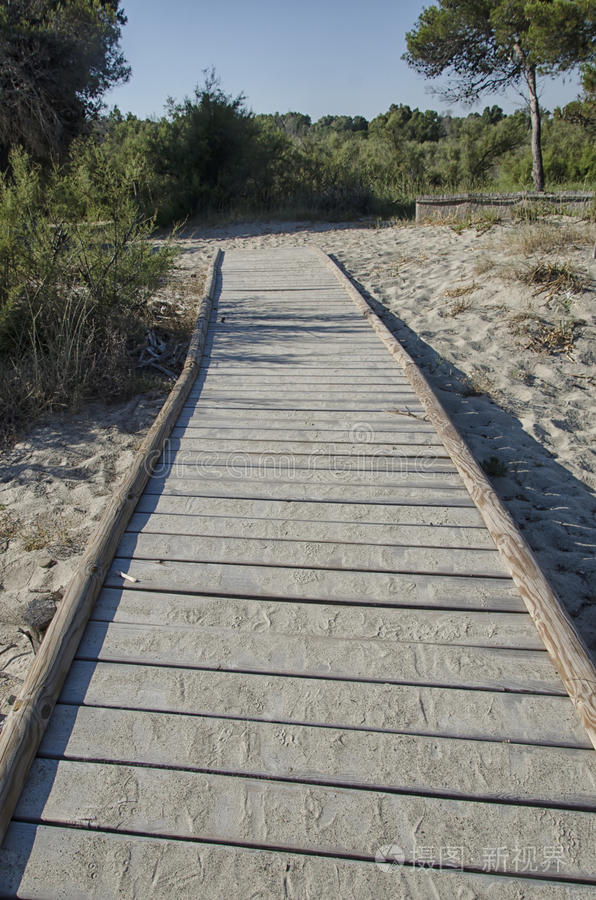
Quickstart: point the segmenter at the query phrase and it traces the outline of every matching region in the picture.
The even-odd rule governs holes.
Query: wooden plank
[[[344,355],[334,355],[315,352],[313,348],[305,347],[300,349],[296,347],[291,349],[286,346],[286,364],[299,365],[304,361],[314,364],[337,368],[349,358],[352,364],[371,369],[376,362],[383,363],[385,358],[381,355],[363,354],[353,353],[347,348]],[[257,355],[254,347],[248,345],[244,351],[239,348],[222,349],[211,352],[206,357],[205,361],[229,364],[232,360],[236,365],[246,365],[252,363],[256,356],[263,362],[276,361],[283,352],[284,344],[277,347],[261,347]]]
[[[131,589],[124,591],[106,588],[101,593],[92,612],[92,619],[97,621],[155,625],[185,625],[189,628],[220,628],[229,622],[239,632],[277,635],[281,634],[326,636],[345,639],[358,638],[375,639],[399,643],[416,641],[463,645],[519,648],[543,650],[543,646],[527,613],[512,613],[461,611],[446,611],[431,609],[380,608],[351,605],[343,606],[292,601],[180,594],[162,594]]]
[[[127,531],[168,535],[202,535],[226,537],[241,537],[249,534],[251,538],[285,540],[306,540],[312,542],[342,542],[412,547],[416,546],[487,549],[494,550],[494,544],[485,529],[428,525],[381,524],[329,521],[329,512],[319,505],[316,519],[293,519],[268,516],[266,506],[261,508],[262,517],[246,516],[200,515],[168,514],[136,512],[131,518]],[[272,503],[272,513],[282,504]]]
[[[252,342],[253,346],[262,343],[269,347],[285,342],[292,346],[308,347],[313,346],[327,352],[332,348],[336,353],[347,347],[356,347],[360,353],[370,350],[378,353],[379,345],[369,329],[359,324],[362,320],[354,319],[354,323],[347,326],[332,320],[326,323],[314,316],[309,319],[296,320],[291,316],[285,321],[276,314],[256,314],[247,317],[244,316],[234,322],[232,315],[225,315],[225,322],[219,321],[213,324],[208,333],[210,344],[223,346],[232,342],[240,344]],[[334,346],[330,349],[324,342],[331,338]],[[220,307],[218,314],[222,312]]]
[[[322,328],[316,325],[298,326],[294,325],[278,326],[274,322],[257,332],[251,327],[255,322],[245,321],[242,326],[230,327],[220,322],[207,334],[207,348],[217,348],[218,353],[238,350],[247,352],[252,349],[253,356],[261,357],[263,352],[279,351],[283,356],[294,355],[298,353],[311,352],[317,357],[330,357],[340,359],[351,350],[355,353],[349,357],[351,363],[358,358],[371,357],[386,361],[383,347],[369,330],[365,336],[340,335],[337,328]],[[217,315],[223,311],[219,309]]]
[[[245,284],[244,289],[240,288],[234,291],[227,291],[223,289],[218,301],[218,313],[225,315],[236,313],[242,317],[242,304],[246,310],[246,303],[253,304],[252,310],[249,316],[254,315],[263,317],[269,314],[274,316],[285,309],[290,317],[298,307],[306,313],[316,315],[317,311],[323,309],[326,314],[335,314],[341,317],[349,315],[345,303],[345,297],[335,291],[320,289],[289,290],[282,288],[276,290],[248,291]]]
[[[328,602],[354,602],[359,604],[392,605],[481,610],[488,609],[507,612],[525,610],[510,580],[477,577],[473,580],[464,577],[329,570],[304,568],[212,563],[203,563],[138,560],[116,557],[106,578],[105,586],[120,588],[133,583],[122,577],[122,573],[136,579],[137,588],[156,591],[197,593],[276,598],[282,596],[288,599],[311,600],[324,600]]]
[[[266,332],[268,336],[275,329],[275,334],[289,333],[292,340],[303,336],[307,341],[315,335],[330,334],[339,339],[353,338],[359,342],[372,343],[370,330],[355,310],[348,305],[350,301],[346,298],[345,310],[339,309],[335,312],[323,313],[320,308],[303,306],[291,313],[280,314],[277,308],[261,304],[252,308],[249,312],[243,309],[241,304],[228,303],[220,298],[218,305],[218,315],[224,313],[225,320],[213,320],[207,333],[213,336],[245,331],[250,328],[259,336]]]
[[[451,460],[442,447],[434,446],[401,444],[385,451],[382,447],[378,450],[354,447],[328,449],[324,443],[313,443],[310,453],[306,444],[301,448],[287,444],[271,442],[268,450],[266,441],[255,447],[246,445],[243,441],[231,445],[221,444],[219,448],[200,448],[193,444],[189,437],[180,448],[165,446],[161,458],[162,462],[179,465],[210,466],[224,466],[231,460],[235,463],[242,461],[252,466],[263,460],[277,461],[301,468],[332,469],[367,472],[371,471],[390,472],[396,470],[400,473],[406,465],[411,470],[423,472],[432,471],[454,471]]]
[[[202,376],[201,383],[206,385],[218,383],[230,387],[242,387],[252,385],[273,385],[278,386],[287,384],[296,385],[316,385],[325,390],[334,386],[349,388],[354,384],[350,382],[350,371],[343,374],[330,374],[322,370],[317,374],[304,374],[299,370],[291,374],[262,373],[250,369],[239,375],[234,370],[222,371],[215,369],[212,373],[208,368]],[[408,383],[405,375],[378,373],[373,372],[363,380],[363,385],[370,388],[376,385],[389,386],[393,385],[400,386]]]
[[[469,647],[453,645],[401,642],[398,647],[393,641],[355,639],[349,640],[309,635],[278,635],[274,643],[267,634],[237,633],[234,629],[175,626],[150,626],[90,622],[80,643],[77,658],[116,662],[233,670],[262,673],[270,672],[294,676],[303,675],[440,686],[541,693],[560,695],[564,690],[545,651]]]
[[[219,251],[213,259],[207,279],[207,291],[199,306],[198,316],[183,370],[163,407],[138,450],[132,466],[110,501],[88,545],[46,634],[44,641],[29,670],[19,696],[6,719],[0,738],[0,841],[5,832],[34,755],[75,652],[95,599],[101,588],[105,573],[112,560],[115,548],[141,494],[198,373],[198,365],[202,354],[215,286],[215,275],[220,256]]]
[[[278,360],[281,355],[285,358],[285,364],[300,364],[303,360],[311,364],[326,366],[333,365],[342,366],[348,364],[352,366],[358,365],[367,367],[371,364],[378,363],[385,367],[386,363],[386,356],[382,347],[380,349],[358,348],[349,342],[332,349],[326,349],[322,344],[328,344],[328,340],[322,339],[308,343],[293,343],[286,339],[275,342],[265,340],[259,345],[247,338],[244,342],[230,338],[227,342],[210,343],[206,348],[205,364],[210,360],[228,363],[249,365],[253,361],[264,363]]]
[[[260,290],[258,285],[253,286],[245,279],[241,279],[233,286],[229,284],[227,275],[221,282],[221,288],[218,298],[218,311],[230,311],[236,314],[238,320],[250,320],[256,315],[268,315],[277,320],[284,314],[284,309],[280,308],[278,300],[290,303],[294,300],[293,308],[287,307],[288,323],[296,324],[296,332],[301,331],[298,325],[304,317],[327,319],[337,317],[338,323],[345,323],[354,327],[362,326],[362,322],[353,307],[346,303],[345,292],[336,284],[309,286],[311,285],[298,286],[292,291],[287,291],[282,284],[278,292],[273,285],[268,289]],[[323,298],[329,301],[328,307]]]
[[[323,395],[330,400],[343,398],[348,392],[350,397],[356,400],[386,400],[390,403],[417,402],[416,394],[412,391],[398,386],[390,386],[374,385],[346,391],[346,386],[338,385],[330,388],[315,384],[308,384],[296,390],[284,390],[282,396],[284,400],[316,399]],[[258,399],[271,397],[272,385],[258,385],[252,384],[241,387],[236,385],[230,386],[214,380],[208,383],[198,384],[189,395],[189,398],[215,399],[231,397],[237,399]]]
[[[220,443],[232,441],[242,441],[246,449],[253,449],[253,441],[264,442],[278,442],[285,445],[295,443],[321,443],[333,445],[340,452],[355,452],[360,449],[364,452],[373,452],[377,447],[386,445],[392,447],[397,445],[442,447],[441,443],[432,431],[404,427],[398,430],[378,432],[362,423],[360,429],[353,426],[350,430],[326,430],[315,428],[275,427],[275,423],[263,423],[262,427],[256,429],[253,423],[235,422],[232,418],[215,420],[211,426],[206,422],[200,425],[198,419],[195,424],[174,427],[167,447],[176,446],[174,442],[192,440],[198,442]]]
[[[344,295],[335,288],[322,285],[317,285],[291,288],[287,285],[280,284],[276,287],[272,284],[270,288],[255,285],[253,290],[245,281],[236,287],[223,285],[219,297],[218,310],[222,312],[235,311],[241,315],[243,310],[248,310],[247,315],[270,313],[277,316],[281,310],[287,309],[290,316],[298,309],[316,314],[317,310],[322,310],[326,314],[337,314],[342,317],[349,314]]]
[[[404,373],[396,367],[394,371],[383,369],[362,370],[358,384],[350,383],[350,371],[322,369],[296,367],[287,371],[283,368],[279,373],[284,380],[277,383],[291,390],[303,385],[307,390],[320,385],[334,391],[342,387],[349,389],[356,387],[361,390],[371,390],[371,387],[378,386],[384,390],[402,390],[409,392],[412,388]],[[270,370],[251,369],[242,374],[231,368],[221,369],[217,366],[213,369],[202,370],[200,384],[226,385],[241,388],[267,386],[275,382],[275,373]]]
[[[351,491],[359,487],[387,489],[397,495],[410,496],[428,502],[432,500],[441,503],[446,494],[462,495],[465,490],[458,482],[458,475],[453,470],[451,463],[441,460],[405,457],[397,461],[390,461],[383,472],[383,459],[371,471],[353,470],[346,466],[322,467],[309,466],[308,459],[301,465],[284,455],[251,458],[248,454],[235,454],[226,459],[222,457],[219,462],[209,461],[194,463],[181,461],[161,462],[151,483],[161,480],[172,485],[179,481],[200,486],[203,482],[213,480],[232,480],[236,485],[238,493],[253,481],[291,483],[297,487],[301,484],[310,484],[323,487],[343,487],[346,499],[351,499]]]
[[[419,486],[427,490],[453,482],[457,485],[457,476],[450,461],[422,453],[418,456],[373,457],[335,457],[299,455],[280,453],[267,454],[241,452],[225,454],[203,454],[196,452],[186,454],[182,452],[175,457],[161,457],[156,472],[157,477],[184,478],[199,482],[205,479],[231,478],[240,483],[244,480],[258,479],[320,483],[325,484],[382,485],[389,486],[394,485],[410,487]]]
[[[418,456],[404,455],[369,457],[334,456],[276,453],[271,454],[242,452],[221,454],[193,452],[180,452],[176,457],[162,456],[156,472],[166,474],[171,472],[180,477],[189,477],[195,480],[218,475],[240,479],[253,476],[285,480],[314,480],[320,483],[350,482],[355,484],[372,483],[390,484],[397,479],[398,483],[410,483],[418,481],[428,487],[432,487],[425,481],[433,478],[442,482],[447,475],[457,484],[457,475],[450,460],[423,451]]]
[[[279,324],[269,315],[258,315],[233,322],[233,314],[220,310],[217,315],[223,312],[220,319],[214,323],[208,335],[209,348],[225,349],[237,346],[241,349],[258,346],[272,349],[284,344],[292,349],[310,349],[326,354],[343,355],[350,348],[355,349],[360,355],[379,354],[379,343],[364,324],[363,329],[346,326],[332,320],[327,323],[315,319],[294,321],[286,325]],[[296,335],[297,330],[305,330],[309,333],[305,336]]]
[[[268,327],[270,323],[285,329],[291,326],[297,334],[312,324],[316,326],[331,323],[335,325],[338,334],[342,335],[347,331],[360,331],[367,340],[371,334],[341,288],[336,296],[338,300],[344,299],[344,303],[328,310],[321,304],[318,296],[305,294],[303,301],[295,306],[293,311],[280,311],[274,298],[264,296],[259,299],[252,296],[249,301],[239,295],[235,298],[229,295],[224,283],[218,301],[218,312],[226,312],[225,322],[220,321],[212,323],[212,329],[217,331],[217,326],[221,324],[223,330],[236,324],[241,326],[245,323],[263,322],[263,327]]]
[[[387,457],[391,459],[412,456],[431,457],[441,459],[450,459],[442,445],[434,444],[402,442],[367,444],[363,443],[288,440],[282,441],[254,438],[249,445],[245,438],[236,439],[230,438],[213,439],[188,436],[183,437],[171,437],[164,451],[164,458],[168,459],[180,451],[183,458],[195,459],[190,453],[200,454],[199,458],[208,453],[218,456],[236,452],[246,455],[254,453],[305,455],[313,459],[347,457],[362,461],[363,467],[370,466],[372,460]]]
[[[350,347],[360,355],[368,355],[369,352],[382,358],[382,348],[370,330],[360,330],[360,326],[346,325],[336,321],[324,322],[313,318],[308,321],[289,321],[284,325],[277,321],[277,316],[267,311],[257,311],[255,315],[234,320],[233,312],[220,307],[207,336],[208,346],[224,349],[233,345],[245,350],[250,346],[255,350],[278,348],[282,344],[292,351],[312,348],[317,354],[341,356]]]
[[[213,377],[239,377],[274,378],[278,375],[291,379],[296,378],[314,379],[319,378],[323,380],[333,377],[353,379],[355,372],[361,377],[370,378],[388,378],[392,380],[402,381],[405,376],[400,367],[390,360],[386,365],[376,364],[371,366],[363,365],[357,366],[351,365],[327,366],[301,361],[299,365],[294,365],[282,358],[278,359],[270,363],[255,362],[250,364],[235,364],[232,360],[227,363],[214,361],[204,363],[198,368],[202,376],[209,375]]]
[[[225,277],[222,277],[222,296],[237,293],[240,301],[246,302],[247,297],[252,303],[258,294],[263,294],[266,298],[283,290],[293,294],[300,293],[312,296],[312,292],[318,293],[323,290],[342,298],[345,307],[345,294],[338,287],[337,283],[325,269],[310,273],[304,269],[292,271],[284,262],[282,257],[278,258],[281,264],[280,269],[271,268],[269,264],[264,269],[256,269],[251,266],[244,267],[235,272],[229,261],[229,254],[226,252],[226,266]],[[272,308],[277,309],[277,297],[272,297],[269,302]]]
[[[591,748],[591,744],[567,696],[551,696],[387,683],[379,683],[208,670],[74,660],[60,697],[63,703],[84,704],[210,715],[222,715],[225,700],[225,714],[234,717],[272,721],[398,732]]]
[[[496,549],[466,549],[325,542],[266,539],[247,537],[141,533],[125,533],[116,551],[119,557],[143,560],[167,560],[193,562],[226,562],[232,559],[235,564],[302,567],[310,569],[349,570],[404,573],[419,573],[491,577],[509,579],[509,575]]]
[[[248,391],[254,389],[262,391],[274,389],[279,392],[280,388],[304,389],[310,391],[317,391],[334,394],[338,392],[351,393],[354,378],[352,373],[352,385],[348,374],[342,376],[320,375],[261,375],[257,373],[242,375],[220,373],[216,371],[201,378],[195,387],[195,395],[200,389],[216,388],[221,390]],[[379,389],[385,393],[395,391],[409,392],[409,387],[404,378],[393,378],[384,375],[376,376],[370,374],[355,393],[371,393]]]
[[[282,335],[277,340],[267,339],[257,345],[258,336],[248,330],[214,335],[207,345],[209,356],[214,357],[232,355],[235,360],[247,354],[254,358],[256,346],[260,357],[264,353],[288,354],[292,356],[305,355],[312,359],[331,359],[341,361],[347,354],[352,361],[360,359],[383,360],[383,349],[379,350],[378,343],[348,340],[336,340],[328,335],[321,335],[309,341],[293,341],[290,336]],[[333,339],[333,351],[327,350],[324,346]]]
[[[234,480],[240,495],[245,484],[262,481],[299,484],[310,484],[323,487],[338,486],[344,489],[346,499],[352,499],[349,494],[360,486],[372,491],[377,488],[418,499],[427,504],[433,500],[440,505],[447,495],[465,496],[465,490],[454,471],[450,461],[419,458],[404,457],[397,461],[390,460],[383,472],[383,459],[370,471],[352,470],[347,466],[309,466],[307,457],[302,465],[283,454],[253,458],[248,454],[231,454],[227,460],[225,456],[218,462],[209,459],[202,463],[162,461],[152,480],[162,480],[172,484],[179,480],[199,485],[210,480]]]
[[[227,498],[157,495],[145,494],[140,499],[136,508],[137,515],[151,513],[181,516],[241,517],[282,519],[290,524],[301,520],[310,521],[324,520],[327,527],[333,528],[334,524],[349,524],[353,526],[356,540],[360,526],[385,526],[392,530],[401,527],[408,528],[413,526],[433,529],[433,533],[447,531],[452,528],[479,535],[478,540],[485,541],[484,546],[491,546],[495,544],[482,526],[478,510],[472,506],[456,506],[452,507],[340,502],[318,502]],[[435,541],[442,543],[439,536]]]
[[[328,900],[376,900],[380,897],[407,897],[413,900],[426,900],[430,897],[479,897],[489,900],[574,900],[592,897],[593,886],[525,877],[521,870],[515,877],[472,873],[442,866],[441,870],[400,865],[390,860],[381,867],[373,862],[276,852],[235,846],[173,840],[14,822],[9,829],[3,854],[7,894],[26,896],[34,900],[61,900],[65,897],[83,896],[100,900],[110,897],[125,896],[139,900],[170,900],[174,895],[182,900],[193,900],[204,895],[207,884],[210,900],[228,900],[232,885],[234,900],[286,897],[293,899],[324,896]],[[543,861],[540,855],[535,862],[538,875]]]
[[[382,349],[378,351],[359,352],[347,347],[344,352],[332,352],[320,350],[316,350],[314,346],[288,346],[286,342],[278,345],[264,344],[258,349],[248,343],[244,349],[230,345],[229,349],[223,348],[216,349],[207,348],[205,362],[212,361],[218,361],[222,363],[249,364],[254,361],[255,357],[262,362],[268,362],[279,359],[282,354],[286,357],[286,364],[300,364],[305,361],[312,365],[340,366],[348,361],[352,366],[357,364],[361,367],[369,367],[375,363],[385,366],[385,355]]]
[[[282,725],[226,718],[92,707],[75,707],[58,703],[41,743],[38,756],[93,762],[111,761],[125,764],[154,766],[305,782],[358,787],[470,799],[506,801],[529,805],[544,804],[550,807],[589,808],[596,800],[592,750],[386,733],[289,724]]]
[[[337,478],[334,483],[326,483],[311,476],[308,480],[274,478],[275,473],[265,472],[262,477],[256,477],[255,473],[244,473],[242,478],[225,477],[225,471],[212,468],[197,478],[186,478],[169,475],[162,475],[150,479],[145,490],[146,495],[167,495],[185,497],[205,497],[249,499],[270,499],[287,501],[324,502],[347,501],[351,503],[404,504],[428,507],[434,503],[439,510],[448,507],[473,508],[473,504],[464,488],[445,484],[445,479],[428,478],[425,482],[395,483],[391,485],[381,485],[372,483],[356,484]]]
[[[269,298],[250,297],[226,299],[223,293],[219,298],[216,312],[208,332],[208,338],[215,340],[224,340],[231,335],[246,336],[247,331],[254,328],[254,342],[259,345],[279,342],[285,338],[292,345],[310,344],[333,335],[341,344],[353,337],[354,345],[379,349],[379,343],[353,307],[349,298],[344,295],[344,305],[337,304],[323,315],[318,314],[316,305],[312,304],[312,296],[295,297],[301,313],[297,315],[287,307],[283,310]],[[325,343],[320,348],[328,352],[333,351],[337,345]]]
[[[388,412],[391,407],[399,406],[406,408],[411,413],[423,414],[424,410],[417,399],[406,398],[405,402],[400,398],[385,401],[374,395],[367,400],[358,398],[342,399],[323,399],[314,395],[311,399],[286,398],[285,394],[279,398],[268,396],[257,399],[235,397],[227,395],[204,397],[205,407],[213,409],[260,409],[267,410],[286,409],[294,411],[307,410],[366,413],[370,411],[379,413]],[[194,403],[186,403],[187,407],[194,407]]]
[[[234,321],[233,313],[220,306],[218,310],[219,321],[214,322],[208,334],[210,345],[222,347],[233,342],[241,346],[250,342],[255,346],[276,346],[283,341],[292,347],[313,347],[323,352],[332,352],[339,353],[348,346],[354,347],[361,353],[368,351],[379,353],[379,344],[370,330],[362,329],[357,320],[348,324],[335,321],[325,322],[314,317],[309,319],[293,320],[290,315],[284,325],[278,315],[270,311],[256,310],[254,315],[242,316]]]
[[[407,406],[398,406],[380,410],[369,410],[364,420],[360,415],[360,410],[315,410],[277,409],[273,411],[262,408],[251,408],[241,412],[227,413],[219,406],[202,402],[194,408],[188,407],[180,413],[178,425],[182,425],[192,420],[223,419],[230,421],[277,422],[281,428],[285,423],[318,427],[326,425],[336,429],[344,429],[348,431],[355,426],[365,423],[374,429],[383,430],[401,429],[409,424],[415,430],[434,431],[423,415]]]
[[[348,419],[340,415],[329,418],[313,417],[307,413],[302,415],[298,413],[293,417],[271,414],[262,417],[253,410],[228,415],[201,409],[194,414],[182,413],[176,428],[189,433],[196,429],[225,430],[235,429],[240,432],[249,432],[274,436],[276,432],[287,438],[288,432],[311,437],[316,440],[318,434],[324,439],[339,441],[359,441],[374,444],[375,439],[387,442],[394,440],[438,445],[435,431],[429,424],[411,415],[385,414],[381,420],[361,421],[355,418]]]
[[[545,861],[545,874],[563,874],[567,878],[592,880],[596,865],[595,817],[583,812],[559,810],[553,813],[540,808],[336,788],[150,768],[39,759],[33,765],[29,781],[18,804],[17,818],[100,829],[110,829],[163,837],[244,843],[283,850],[303,850],[346,856],[361,855],[374,860],[381,845],[399,844],[408,863],[416,859],[416,845],[432,849],[428,859],[438,865],[438,847],[460,847],[464,866],[481,870],[487,863],[486,848],[512,848],[520,834],[526,847],[562,847],[561,857]],[[514,872],[512,859],[494,854],[487,861],[498,870]]]
[[[233,290],[238,290],[242,301],[246,300],[247,294],[251,302],[257,293],[262,292],[267,295],[284,288],[293,293],[300,292],[306,293],[308,289],[318,291],[324,289],[337,293],[338,285],[325,268],[311,269],[304,267],[291,269],[281,252],[275,264],[270,258],[261,269],[250,264],[235,269],[235,262],[231,258],[230,253],[226,252],[225,274],[221,274],[222,294],[229,293]],[[271,304],[275,309],[277,305],[276,298],[272,298]],[[314,259],[310,259],[310,267],[314,263]]]
[[[484,518],[488,528],[511,571],[512,575],[551,657],[595,747],[596,743],[596,668],[584,643],[541,570],[534,556],[513,519],[501,502],[497,494],[451,421],[417,365],[336,265],[322,252],[321,256],[348,292],[362,313],[366,317],[389,351],[400,363],[424,405],[427,415],[436,428],[458,469],[466,486]]]
[[[383,351],[378,349],[378,343],[348,340],[340,341],[323,334],[309,341],[292,341],[291,337],[282,334],[277,340],[266,339],[262,344],[256,345],[258,336],[246,329],[241,332],[214,335],[207,347],[210,356],[216,357],[222,355],[233,354],[234,359],[241,358],[243,354],[255,354],[255,345],[258,346],[259,356],[263,352],[281,354],[285,352],[294,356],[303,355],[316,359],[326,358],[340,361],[348,353],[351,359],[383,359]],[[333,353],[323,346],[333,339]]]

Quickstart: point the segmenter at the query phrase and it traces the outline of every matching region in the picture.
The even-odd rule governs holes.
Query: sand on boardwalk
[[[561,217],[532,225],[506,224],[490,228],[377,224],[240,223],[224,227],[191,227],[180,238],[182,271],[203,268],[215,250],[315,245],[332,254],[374,302],[385,322],[417,361],[478,460],[488,466],[495,488],[517,522],[581,634],[596,655],[596,496],[594,397],[596,393],[593,226],[572,218]],[[0,459],[0,516],[7,520],[0,536],[0,580],[4,591],[0,607],[0,711],[5,714],[31,659],[31,621],[58,600],[113,486],[125,471],[161,400],[138,398],[125,405],[107,407],[94,406],[79,416],[55,419],[34,429]],[[584,282],[550,295],[521,280],[537,264],[566,266],[581,274]],[[19,520],[17,530],[10,532],[10,515]],[[553,352],[553,343],[563,335],[562,348]]]

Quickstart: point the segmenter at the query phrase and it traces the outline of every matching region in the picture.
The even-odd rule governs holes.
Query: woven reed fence
[[[594,204],[595,192],[568,192],[552,193],[524,192],[504,194],[475,194],[471,193],[447,196],[423,196],[416,199],[416,223],[421,224],[451,220],[462,220],[484,213],[494,213],[504,220],[513,218],[517,214],[536,212],[546,214],[550,212],[575,214],[587,211]]]

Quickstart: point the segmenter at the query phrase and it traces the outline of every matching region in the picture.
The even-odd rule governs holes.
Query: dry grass
[[[596,387],[596,376],[591,376],[593,375],[575,373],[570,376],[573,378],[578,379],[582,381],[586,381],[591,387]]]
[[[553,298],[556,294],[564,292],[573,293],[579,293],[584,290],[587,285],[587,279],[582,273],[572,267],[570,262],[559,263],[539,262],[520,273],[521,280],[530,285],[535,285],[534,296],[545,293],[547,302]]]
[[[560,320],[554,324],[547,321],[535,313],[525,312],[527,313],[518,313],[510,317],[509,322],[510,329],[515,336],[521,339],[521,345],[524,349],[536,352],[546,352],[552,355],[564,354],[571,360],[574,347],[574,342],[580,323],[572,319]]]
[[[461,298],[451,305],[445,312],[445,316],[454,318],[461,313],[471,308],[473,302],[468,298]]]
[[[530,349],[545,350],[552,354],[564,353],[567,357],[571,359],[574,348],[574,343],[576,327],[576,323],[570,320],[561,320],[555,325],[546,325],[540,326],[538,334],[533,336]]]
[[[428,260],[428,255],[423,252],[416,254],[401,254],[395,258],[395,262],[391,270],[393,275],[398,275],[401,268],[413,263],[422,263]]]
[[[470,285],[463,285],[459,287],[451,289],[444,290],[444,296],[451,298],[458,298],[474,292],[478,286],[475,282]]]
[[[432,224],[443,225],[448,225],[456,234],[460,234],[469,228],[474,228],[478,234],[483,234],[491,230],[492,228],[501,223],[501,217],[498,212],[487,210],[486,211],[473,213],[465,217],[451,216],[443,218]]]
[[[590,245],[594,242],[594,227],[588,222],[569,223],[557,222],[539,223],[516,227],[504,234],[504,242],[507,249],[517,254],[524,255],[535,253],[560,253],[573,249],[580,249]]]
[[[195,324],[198,305],[204,293],[207,271],[207,267],[203,267],[199,270],[189,273],[183,270],[175,270],[165,282],[160,290],[156,292],[149,304],[150,317],[148,325],[176,335],[190,337]]]
[[[495,261],[487,256],[482,256],[475,262],[474,267],[474,271],[477,275],[481,275],[485,274],[490,271],[494,270],[496,265]]]
[[[58,550],[67,550],[72,548],[73,542],[70,532],[71,520],[62,513],[49,515],[46,513],[38,515],[32,522],[22,528],[16,536],[20,538],[23,548],[26,552],[51,548]]]
[[[2,505],[0,507],[0,541],[8,541],[12,540],[17,536],[19,528],[19,519]]]
[[[477,290],[478,286],[475,282],[470,285],[462,285],[455,288],[444,290],[443,295],[448,298],[456,300],[442,315],[449,317],[454,317],[468,309],[472,306],[472,302],[468,295]]]
[[[533,383],[534,377],[531,372],[520,366],[516,366],[509,370],[509,377],[514,381],[518,381],[529,386]]]

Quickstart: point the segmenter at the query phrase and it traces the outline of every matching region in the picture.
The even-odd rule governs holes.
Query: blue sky
[[[106,97],[107,104],[142,117],[161,116],[168,95],[180,101],[203,81],[202,71],[213,66],[227,95],[246,94],[248,107],[256,113],[294,110],[308,114],[315,120],[325,114],[363,115],[369,120],[395,102],[461,114],[496,102],[509,112],[522,105],[522,98],[513,90],[507,95],[485,95],[474,108],[447,104],[429,91],[429,83],[400,60],[405,48],[405,33],[412,28],[422,8],[430,3],[392,0],[199,0],[121,0],[129,21],[123,30],[122,47],[133,71],[130,83],[113,89]],[[542,103],[549,110],[574,98],[579,91],[576,77],[542,82]]]

